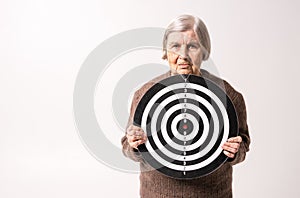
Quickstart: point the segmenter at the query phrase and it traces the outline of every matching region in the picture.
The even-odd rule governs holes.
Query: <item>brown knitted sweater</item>
[[[230,159],[214,172],[208,175],[195,179],[187,180],[183,180],[171,178],[151,168],[143,159],[138,150],[131,148],[128,143],[125,135],[122,139],[123,151],[124,155],[135,161],[140,162],[140,196],[143,198],[200,198],[223,198],[232,197],[232,165],[242,162],[245,159],[246,153],[249,149],[250,140],[247,123],[245,102],[242,95],[235,90],[230,84],[204,70],[201,70],[201,76],[210,79],[224,89],[234,104],[238,116],[239,126],[239,134],[243,140],[240,146],[240,148],[234,159]],[[149,88],[159,81],[171,76],[170,70],[169,72],[155,78],[147,83],[138,90],[135,93],[132,103],[128,126],[133,122],[133,117],[137,106],[140,100]]]

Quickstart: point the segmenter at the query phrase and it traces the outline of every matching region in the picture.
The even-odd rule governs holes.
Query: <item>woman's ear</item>
[[[165,60],[167,59],[167,52],[164,48],[163,53],[162,59]]]

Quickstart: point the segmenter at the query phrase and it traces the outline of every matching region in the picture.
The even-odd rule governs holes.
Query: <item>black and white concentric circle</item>
[[[159,171],[171,177],[187,179],[198,177],[211,173],[223,164],[228,158],[223,154],[221,146],[230,137],[236,136],[238,132],[238,125],[236,113],[233,105],[231,101],[224,91],[217,85],[210,80],[197,76],[192,75],[188,76],[184,75],[176,75],[163,80],[156,84],[147,91],[138,105],[134,117],[134,123],[139,126],[147,133],[148,141],[144,144],[139,146],[139,150],[146,161],[153,167]]]

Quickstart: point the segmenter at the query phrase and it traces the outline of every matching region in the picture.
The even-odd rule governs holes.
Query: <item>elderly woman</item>
[[[243,161],[249,148],[250,140],[246,118],[246,112],[245,103],[242,95],[238,92],[227,82],[219,78],[200,68],[202,61],[207,60],[210,54],[210,38],[206,26],[199,18],[189,15],[182,15],[170,23],[165,32],[163,40],[163,59],[167,60],[170,67],[170,71],[162,75],[157,77],[144,85],[140,89],[136,91],[133,99],[126,134],[122,139],[123,151],[124,155],[135,161],[140,162],[140,195],[144,198],[158,198],[162,197],[166,198],[181,197],[187,198],[188,197],[232,197],[232,166]],[[219,168],[210,174],[199,178],[188,180],[183,180],[171,178],[160,173],[156,170],[153,170],[143,159],[138,150],[138,146],[146,142],[147,138],[146,133],[139,127],[133,125],[133,118],[137,105],[142,97],[151,86],[160,81],[173,75],[179,74],[191,74],[201,76],[209,79],[224,88],[234,105],[237,113],[239,125],[239,136],[230,138],[222,146],[224,154],[228,156],[228,160]]]

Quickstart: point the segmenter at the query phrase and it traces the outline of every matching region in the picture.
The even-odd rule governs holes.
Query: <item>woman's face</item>
[[[202,60],[202,52],[200,42],[197,36],[193,30],[189,30],[182,32],[173,32],[168,35],[167,44],[167,58],[172,74],[189,74],[200,75],[200,67]]]

